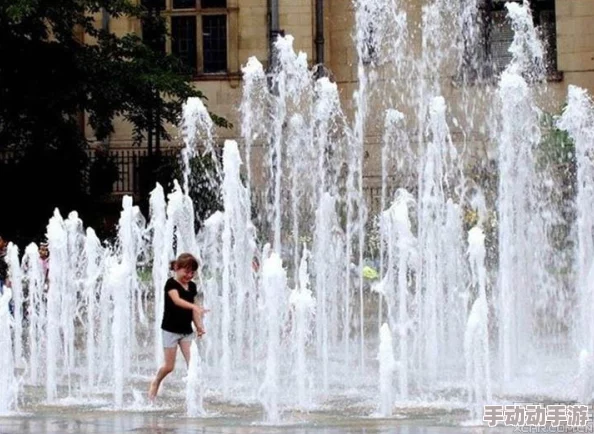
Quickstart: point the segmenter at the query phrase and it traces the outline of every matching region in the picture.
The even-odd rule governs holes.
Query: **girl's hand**
[[[196,330],[196,334],[198,338],[200,338],[206,333],[204,327],[202,326],[197,326]]]

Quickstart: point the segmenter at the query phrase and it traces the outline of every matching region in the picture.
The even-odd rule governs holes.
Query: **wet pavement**
[[[145,414],[115,413],[105,414],[77,415],[73,414],[55,415],[17,415],[0,418],[0,434],[14,434],[45,433],[50,434],[97,433],[172,434],[193,433],[216,434],[283,434],[287,433],[304,434],[386,434],[390,433],[399,434],[494,434],[514,431],[513,429],[478,427],[467,428],[458,426],[427,426],[420,424],[412,424],[408,421],[384,419],[370,420],[337,420],[333,425],[309,426],[292,425],[268,426],[257,424],[247,424],[227,418],[209,418],[205,419],[161,414]]]
[[[513,428],[479,426],[480,421],[468,426],[469,414],[466,403],[455,399],[395,403],[394,414],[390,419],[376,416],[377,396],[366,397],[366,392],[359,389],[328,397],[317,405],[306,410],[284,407],[280,415],[281,424],[273,425],[263,423],[266,417],[263,407],[256,401],[247,401],[238,397],[234,401],[225,400],[214,391],[207,392],[204,403],[205,416],[192,418],[186,415],[185,396],[181,381],[171,381],[163,390],[154,404],[148,403],[143,391],[146,381],[140,381],[124,395],[123,405],[119,408],[114,407],[113,398],[108,389],[98,391],[94,394],[81,394],[55,400],[51,403],[45,402],[42,387],[28,387],[23,388],[18,411],[12,414],[0,416],[0,434],[57,434],[102,433],[169,434],[196,433],[215,434],[283,434],[287,433],[306,434],[364,434],[493,434],[513,432]],[[68,391],[60,389],[60,393],[63,397]]]

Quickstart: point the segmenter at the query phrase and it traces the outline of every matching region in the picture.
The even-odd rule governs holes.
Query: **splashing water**
[[[417,241],[411,230],[411,224],[409,216],[409,206],[414,203],[413,197],[404,190],[399,190],[391,207],[382,214],[381,225],[382,239],[385,244],[385,273],[381,282],[374,288],[385,300],[387,307],[386,315],[388,319],[390,334],[393,329],[398,339],[398,370],[399,394],[401,399],[406,400],[409,396],[409,372],[413,365],[409,348],[409,332],[411,317],[409,311],[410,287],[409,274],[416,269]]]
[[[182,122],[184,173],[169,193],[157,185],[150,198],[150,222],[146,222],[129,197],[124,197],[117,237],[113,244],[103,243],[72,212],[65,221],[57,209],[47,227],[50,255],[47,288],[36,245],[27,246],[21,264],[14,246],[9,255],[15,302],[21,291],[28,321],[21,329],[0,309],[0,325],[15,330],[14,353],[5,352],[6,364],[24,364],[24,384],[44,385],[46,404],[65,397],[108,398],[110,405],[123,410],[141,401],[129,391],[151,374],[162,357],[160,326],[168,261],[186,250],[200,258],[200,287],[209,313],[205,319],[206,335],[200,346],[193,345],[186,386],[167,389],[192,418],[203,415],[212,393],[230,408],[237,403],[263,407],[265,423],[283,423],[290,409],[330,408],[332,413],[372,413],[380,400],[380,414],[389,417],[400,402],[432,402],[437,397],[462,405],[475,418],[480,405],[515,395],[585,400],[593,394],[587,374],[594,351],[594,325],[589,314],[594,294],[590,284],[594,252],[592,243],[594,171],[590,157],[594,134],[592,101],[584,91],[572,87],[559,125],[575,142],[577,167],[576,221],[571,224],[576,247],[574,269],[563,289],[551,234],[554,210],[548,192],[556,187],[538,163],[544,134],[536,90],[543,86],[543,50],[527,6],[514,3],[505,6],[516,37],[510,49],[512,60],[493,87],[467,86],[473,72],[460,79],[462,89],[444,92],[444,77],[458,76],[458,69],[485,61],[472,50],[479,33],[478,2],[432,0],[422,9],[420,29],[412,29],[405,2],[395,0],[354,1],[357,86],[348,110],[342,108],[339,87],[328,78],[315,79],[304,53],[294,52],[292,36],[277,39],[278,67],[267,76],[258,60],[252,57],[244,68],[240,142],[225,141],[221,162],[215,161],[224,209],[205,219],[202,232],[196,234],[190,161],[201,153],[216,155],[213,123],[200,99],[187,101]],[[496,159],[476,162],[469,137],[477,135]],[[492,168],[496,182],[468,177],[468,164]],[[0,393],[0,412],[13,409],[15,396],[8,385]],[[580,367],[583,389],[566,393],[562,387]],[[2,384],[16,384],[17,376],[11,368],[0,373]],[[551,313],[578,309],[575,320]],[[377,164],[377,176],[363,176]],[[564,351],[550,353],[551,341]]]
[[[48,247],[51,252],[49,263],[49,288],[47,298],[47,330],[45,363],[46,367],[45,385],[47,401],[51,402],[57,398],[58,362],[60,355],[64,353],[60,336],[61,301],[63,292],[67,291],[69,279],[67,266],[70,262],[67,249],[67,233],[64,225],[64,221],[58,210],[55,210],[54,215],[49,222],[47,230]],[[64,373],[68,374],[68,370],[64,369]]]
[[[302,409],[306,408],[311,401],[311,380],[310,369],[307,358],[307,346],[311,336],[311,328],[315,306],[315,300],[309,287],[308,262],[310,257],[310,253],[304,244],[303,253],[299,269],[299,284],[298,288],[292,290],[289,298],[289,302],[292,308],[293,348],[295,369],[293,374],[295,378],[295,387],[297,395],[297,405]]]
[[[286,289],[286,274],[283,268],[281,260],[277,253],[271,252],[269,257],[264,260],[262,268],[262,299],[264,314],[266,353],[266,371],[259,395],[266,412],[267,422],[274,424],[280,422],[280,407],[279,402],[281,391],[280,383],[281,377],[280,373],[281,347],[281,324],[283,324],[283,317],[284,305],[282,296]]]
[[[380,403],[380,414],[384,417],[388,417],[392,415],[393,399],[393,387],[392,383],[393,379],[393,372],[396,367],[396,362],[394,358],[393,350],[392,335],[388,324],[383,324],[380,330],[380,342],[378,354],[379,366],[379,387],[381,400]]]
[[[183,171],[183,192],[189,193],[190,187],[191,159],[198,155],[198,144],[203,145],[202,154],[214,154],[213,141],[213,135],[214,125],[209,113],[201,99],[197,97],[193,97],[188,99],[183,108],[183,114],[180,128],[183,136],[185,146],[182,151]]]
[[[522,363],[522,354],[527,354],[520,342],[532,342],[534,337],[533,320],[536,313],[531,309],[533,296],[539,293],[539,280],[544,263],[535,259],[531,245],[546,246],[547,242],[542,219],[534,216],[537,205],[534,152],[541,140],[539,125],[539,111],[534,102],[532,92],[524,76],[531,73],[541,74],[525,61],[534,58],[537,65],[542,62],[542,45],[535,36],[534,29],[527,7],[506,3],[515,33],[510,51],[513,59],[501,76],[498,91],[501,108],[501,129],[498,139],[500,177],[498,211],[499,217],[500,273],[498,298],[500,315],[499,352],[504,383],[510,382]]]
[[[96,295],[100,288],[100,280],[102,269],[102,261],[103,251],[100,241],[92,228],[87,228],[84,249],[84,257],[86,261],[85,276],[83,286],[83,295],[87,309],[86,316],[86,347],[87,377],[88,385],[92,388],[95,384],[97,377],[98,368],[97,363],[97,349],[96,345],[97,339],[97,334],[95,318],[98,308]]]
[[[201,367],[202,363],[196,342],[194,340],[191,345],[190,356],[186,384],[186,412],[189,417],[197,417],[204,414],[203,401],[203,387],[202,383],[203,379],[203,372]]]
[[[23,356],[23,318],[24,320],[22,305],[23,307],[23,279],[21,265],[19,259],[19,250],[17,246],[10,242],[7,248],[8,277],[11,283],[12,297],[11,303],[14,317],[14,364],[19,365]]]
[[[150,224],[152,231],[152,248],[155,253],[152,271],[152,277],[154,288],[163,288],[167,279],[167,271],[169,267],[169,258],[172,257],[171,251],[171,239],[168,238],[167,227],[167,205],[163,189],[161,185],[157,184],[156,188],[151,192],[150,201]],[[163,360],[161,325],[158,321],[154,321],[155,350],[155,360],[159,366]],[[154,304],[154,318],[162,318],[164,309],[164,295],[163,291],[156,290]]]
[[[33,385],[39,385],[40,377],[43,377],[42,368],[42,363],[46,341],[45,337],[47,308],[45,301],[45,294],[47,290],[47,285],[45,271],[39,255],[38,246],[32,243],[26,249],[22,260],[28,291],[28,308],[26,312],[28,320],[28,330],[27,339],[29,344],[28,349],[28,366],[30,374],[29,383]]]
[[[479,418],[484,405],[488,404],[492,399],[491,383],[490,350],[488,327],[488,305],[486,293],[485,244],[485,235],[481,228],[475,227],[469,231],[468,238],[469,247],[468,252],[471,266],[472,282],[477,294],[468,318],[464,340],[464,350],[466,361],[466,369],[469,391],[469,400],[471,404],[471,418]]]
[[[594,378],[592,374],[592,354],[594,354],[594,324],[589,308],[594,300],[594,287],[591,280],[594,263],[594,245],[591,234],[594,230],[594,223],[592,211],[594,196],[594,165],[592,161],[592,156],[594,141],[594,104],[586,91],[575,86],[570,86],[568,92],[568,100],[562,116],[558,122],[558,127],[566,131],[572,139],[575,147],[577,191],[576,200],[576,265],[576,296],[578,311],[573,324],[573,340],[579,351],[579,373],[576,379],[579,385],[578,399],[582,402],[590,402],[594,389]]]
[[[15,366],[13,352],[5,350],[13,347],[12,336],[11,337],[13,322],[10,312],[9,305],[12,299],[12,291],[10,287],[4,287],[2,295],[0,297],[0,344],[3,349],[0,355],[0,359],[3,368],[0,373],[0,415],[5,415],[14,410],[17,401],[18,393],[18,381],[15,376],[14,372]]]

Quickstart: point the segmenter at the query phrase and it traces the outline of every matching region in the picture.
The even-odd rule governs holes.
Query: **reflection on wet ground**
[[[122,413],[88,414],[18,415],[0,418],[0,434],[14,434],[45,433],[50,434],[91,433],[178,434],[193,433],[216,434],[284,434],[288,433],[303,434],[353,434],[357,433],[374,434],[453,434],[457,433],[478,434],[494,434],[513,431],[509,429],[481,427],[469,428],[442,426],[429,426],[412,424],[408,421],[383,419],[369,420],[339,420],[333,425],[313,425],[304,426],[294,425],[268,426],[242,423],[228,418],[189,418],[177,415],[144,413],[138,414]]]
[[[468,425],[469,414],[465,403],[454,398],[399,402],[395,403],[394,414],[391,418],[374,417],[377,408],[376,397],[370,396],[363,390],[349,391],[321,400],[306,411],[286,407],[281,415],[282,424],[275,426],[263,424],[265,416],[262,406],[255,400],[238,399],[233,402],[226,401],[214,391],[208,392],[205,401],[206,416],[198,418],[190,418],[185,415],[185,399],[180,381],[171,381],[162,391],[155,404],[148,404],[143,388],[146,382],[140,382],[125,395],[123,409],[115,409],[108,389],[92,395],[58,399],[50,404],[44,401],[42,388],[24,386],[18,412],[11,415],[0,417],[0,434],[19,434],[46,433],[50,434],[95,433],[177,434],[188,433],[229,434],[283,434],[288,433],[305,434],[314,433],[325,434],[354,433],[377,434],[395,433],[400,434],[495,434],[514,431],[513,429],[491,428],[484,426]],[[67,394],[67,390],[61,390],[62,397]]]

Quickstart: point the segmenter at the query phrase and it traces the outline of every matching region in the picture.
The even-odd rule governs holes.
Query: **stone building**
[[[353,37],[355,26],[355,9],[351,0],[161,0],[162,14],[167,19],[172,37],[167,41],[166,49],[176,54],[195,70],[194,83],[208,98],[208,108],[231,121],[235,127],[229,130],[221,129],[217,132],[220,139],[239,137],[238,109],[242,92],[241,68],[250,56],[255,56],[266,66],[270,63],[270,38],[277,34],[289,34],[293,36],[295,49],[305,52],[311,66],[323,63],[338,86],[346,113],[352,114],[352,96],[358,85],[357,72],[357,54]],[[565,98],[567,86],[573,84],[587,88],[594,94],[594,0],[532,0],[531,5],[535,21],[548,48],[548,99],[552,111],[559,110]],[[479,0],[485,32],[478,35],[480,48],[483,55],[489,56],[495,69],[502,68],[509,59],[507,51],[513,33],[504,19],[503,2],[499,0]],[[423,41],[420,28],[425,0],[402,1],[392,0],[403,5],[407,17],[413,55],[421,56]],[[442,92],[446,98],[461,98],[461,90],[455,86],[456,67],[444,64],[439,70]],[[110,139],[112,153],[131,147],[132,127],[124,122],[117,122],[115,132]],[[130,32],[142,33],[141,24],[136,21],[98,16],[97,20],[119,34]],[[379,133],[371,126],[367,131],[367,146],[377,145]],[[379,163],[372,158],[366,164],[366,171],[370,176],[377,175]],[[443,20],[456,20],[461,11],[449,10]],[[470,90],[480,96],[480,84]],[[406,88],[407,83],[401,83],[394,87]],[[179,146],[178,142],[163,146]],[[319,20],[320,12],[323,12],[323,20]],[[87,135],[92,138],[92,131],[88,130]],[[446,46],[451,42],[442,41]]]

